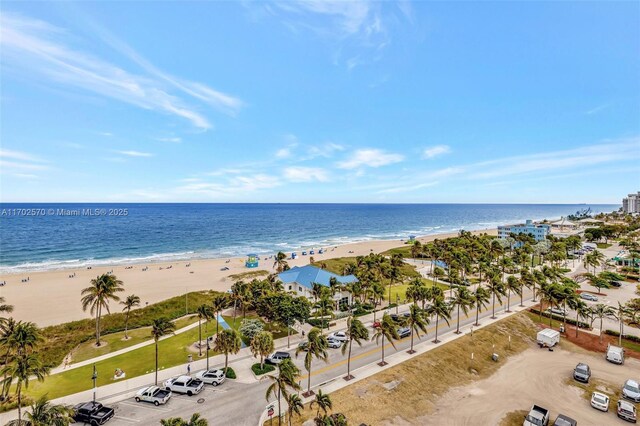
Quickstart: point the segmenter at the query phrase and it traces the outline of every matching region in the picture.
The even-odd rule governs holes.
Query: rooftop
[[[307,266],[293,268],[278,274],[278,278],[285,284],[294,282],[311,289],[314,282],[328,287],[331,277],[335,278],[340,284],[345,284],[358,281],[354,275],[341,276],[311,265],[305,265]]]

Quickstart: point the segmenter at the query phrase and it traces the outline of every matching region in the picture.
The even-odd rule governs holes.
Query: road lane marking
[[[125,417],[120,417],[122,416],[115,415],[113,418],[127,422],[133,423],[137,423],[141,421],[142,420],[133,419]]]
[[[147,409],[155,411],[166,412],[171,412],[172,410],[168,408],[165,408],[160,406],[156,407],[156,406],[151,404],[140,402],[141,403],[136,403],[124,401],[122,401],[117,404],[120,405],[125,405],[131,407]]]

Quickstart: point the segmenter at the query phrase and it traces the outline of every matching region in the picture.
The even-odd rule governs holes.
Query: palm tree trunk
[[[345,378],[346,380],[350,380],[351,379],[350,370],[350,363],[352,344],[353,339],[350,339],[349,342],[348,360],[347,365],[347,375]]]
[[[216,335],[218,334],[219,330],[219,320],[220,312],[217,312],[216,317]]]
[[[129,312],[128,310],[125,320],[125,325],[124,336],[125,340],[128,340],[128,336],[127,334],[128,328]]]
[[[287,348],[290,348],[290,339],[291,329],[287,324]]]
[[[203,356],[202,355],[202,348],[201,323],[201,319],[199,316],[199,322],[198,326],[199,330],[199,340],[198,344],[199,352],[199,357]]]
[[[311,365],[309,365],[308,374],[308,381],[307,396],[310,396],[311,394],[310,388],[311,372]]]
[[[493,292],[492,295],[492,319],[496,319],[495,312],[495,292]]]
[[[508,297],[507,308],[506,312],[511,312],[510,309],[510,295],[511,291],[509,288],[508,293]]]
[[[456,334],[460,334],[459,323],[460,325],[460,306],[458,303],[457,310],[457,327]]]
[[[602,342],[602,329],[603,323],[603,319],[601,316],[600,321],[600,327],[599,340],[601,344]]]
[[[478,303],[476,306],[476,319],[475,326],[479,326],[479,318],[480,306]]]
[[[101,310],[101,306],[99,305],[98,307],[96,321],[96,346],[100,347],[100,324]]]
[[[575,334],[576,338],[578,337],[579,321],[579,313],[580,312],[576,311],[576,319]]]
[[[520,296],[521,300],[520,307],[524,307],[523,302],[523,298],[524,288],[522,287],[520,287]]]
[[[22,425],[22,421],[21,402],[21,387],[20,383],[17,387],[17,399],[18,419],[18,423],[20,426]]]
[[[438,338],[438,331],[439,319],[439,315],[437,312],[436,317],[436,325],[435,334],[435,338],[433,342],[435,343],[439,343]]]
[[[281,424],[281,391],[279,387],[278,389],[278,425],[280,426]]]

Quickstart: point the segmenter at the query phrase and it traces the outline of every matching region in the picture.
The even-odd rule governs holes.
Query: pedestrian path
[[[220,326],[224,329],[231,329],[231,328],[224,318],[219,314],[218,313],[217,320]],[[247,346],[243,341],[241,344],[241,348],[243,348],[247,347]]]

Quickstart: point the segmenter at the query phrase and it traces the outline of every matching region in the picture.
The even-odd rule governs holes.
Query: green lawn
[[[124,340],[124,332],[113,333],[100,338],[104,345],[98,348],[94,347],[95,339],[89,341],[81,344],[73,352],[73,363],[79,362],[120,350],[146,341],[151,340],[151,327],[143,327],[128,331],[129,340]],[[180,329],[194,322],[197,322],[197,318],[193,316],[182,318],[175,321],[176,330]],[[205,328],[203,323],[203,333]],[[212,327],[210,322],[209,327]],[[215,328],[215,321],[213,325]]]
[[[596,243],[598,249],[606,249],[612,246],[612,244],[606,243]]]
[[[98,374],[98,387],[113,383],[113,375],[116,368],[122,369],[126,374],[126,379],[153,372],[154,370],[155,345],[152,344],[100,362],[96,363]],[[43,383],[32,381],[29,386],[27,394],[35,398],[45,394],[51,399],[89,389],[93,386],[91,379],[93,369],[92,364],[47,377]],[[183,333],[179,334],[159,342],[159,365],[160,369],[171,367],[187,363],[189,353],[193,355],[194,359],[198,359],[198,354],[189,352],[186,348],[198,340],[198,327]],[[205,334],[203,325],[203,339],[215,331],[215,322],[211,322],[208,328],[209,332]],[[210,356],[214,355],[215,351],[210,351]]]
[[[391,302],[395,303],[396,299],[396,296],[399,297],[400,302],[403,303],[406,298],[406,291],[409,285],[410,284],[398,284],[400,285],[395,285],[391,287]],[[423,278],[423,282],[429,287],[434,286],[434,281],[427,279]],[[444,290],[449,289],[449,287],[443,284],[437,283],[436,285]],[[385,292],[384,300],[388,300],[388,286]]]

